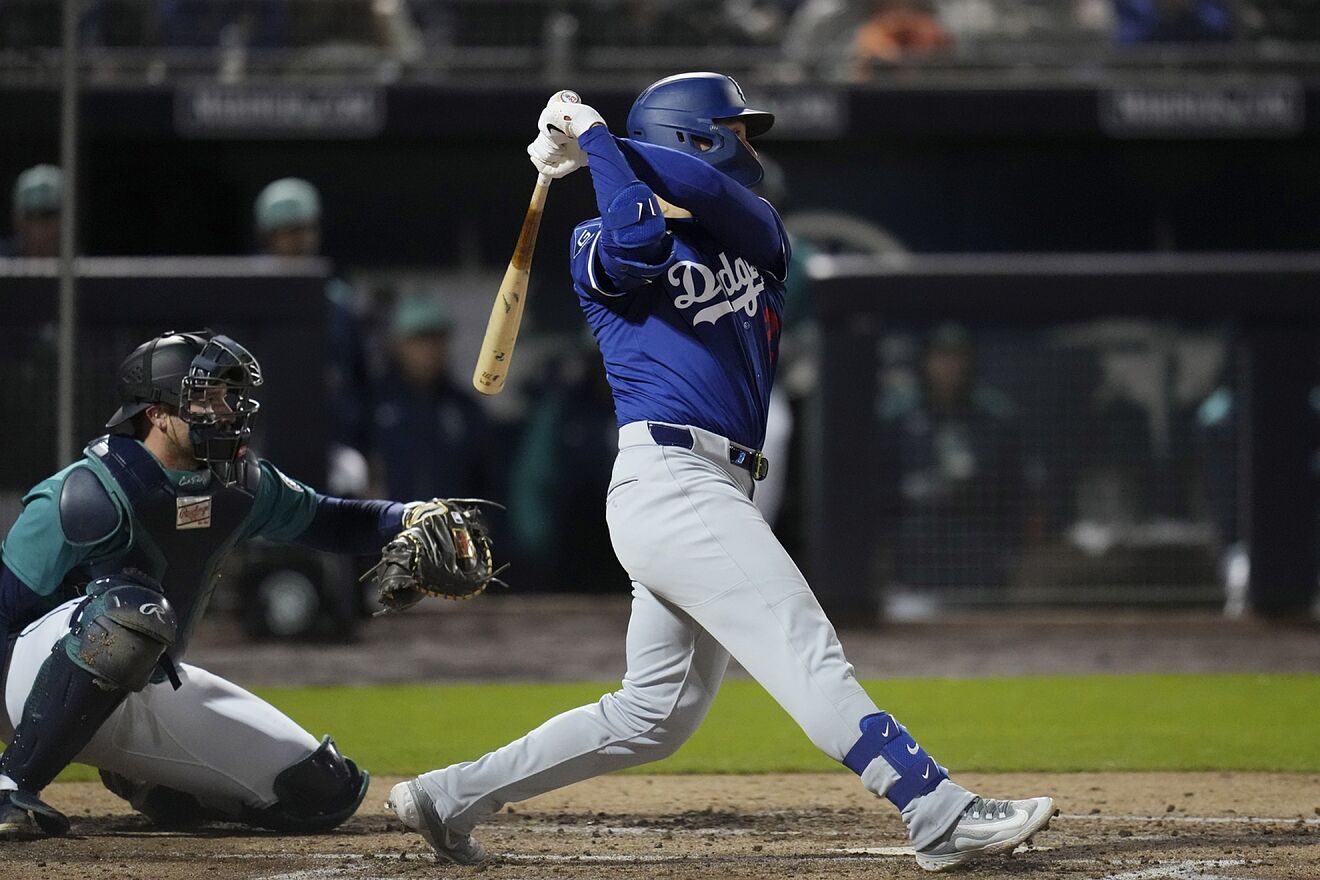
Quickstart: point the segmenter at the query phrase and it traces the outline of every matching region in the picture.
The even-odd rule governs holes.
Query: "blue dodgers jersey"
[[[691,220],[669,220],[667,226],[674,240],[673,253],[658,278],[622,294],[612,293],[595,254],[602,222],[598,217],[576,227],[571,248],[572,275],[579,300],[602,353],[619,426],[642,420],[694,425],[758,450],[764,441],[769,399],[777,358],[785,284],[722,245]]]

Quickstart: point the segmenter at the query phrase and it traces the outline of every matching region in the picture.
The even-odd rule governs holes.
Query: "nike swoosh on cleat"
[[[914,743],[911,745],[906,747],[909,754],[915,756],[918,752],[920,750],[920,746]]]
[[[928,779],[929,777],[930,771],[930,767],[928,766],[922,776],[923,779]]]

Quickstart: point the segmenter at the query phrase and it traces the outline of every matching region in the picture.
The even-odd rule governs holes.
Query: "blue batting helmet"
[[[755,154],[727,129],[716,123],[736,119],[745,123],[749,139],[765,133],[774,123],[774,114],[748,108],[741,88],[735,80],[726,75],[707,72],[696,72],[670,76],[647,87],[634,102],[627,119],[628,136],[636,140],[672,148],[698,156],[744,185],[753,186],[762,179],[763,169]]]

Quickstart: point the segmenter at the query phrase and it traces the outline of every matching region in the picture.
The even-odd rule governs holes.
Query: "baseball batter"
[[[857,681],[831,625],[803,577],[750,499],[769,466],[762,453],[790,247],[775,208],[749,190],[763,175],[750,139],[770,129],[773,115],[748,108],[737,82],[715,73],[690,73],[662,79],[641,93],[627,116],[627,139],[612,137],[594,108],[553,100],[540,117],[538,136],[528,149],[537,170],[558,178],[588,164],[600,215],[576,228],[570,247],[577,297],[602,351],[619,423],[619,450],[606,500],[606,515],[616,555],[633,580],[633,603],[627,638],[627,672],[620,690],[556,717],[496,752],[398,784],[388,802],[406,826],[422,834],[442,858],[470,865],[487,856],[470,831],[505,804],[581,780],[669,756],[698,728],[715,696],[731,655],[788,711],[817,747],[858,774],[865,787],[900,809],[921,868],[943,871],[984,853],[1009,851],[1046,825],[1054,812],[1052,799],[989,800],[956,784],[894,717],[880,710]]]
[[[83,458],[32,488],[0,551],[0,667],[4,674],[0,735],[9,745],[0,757],[0,840],[65,833],[70,821],[39,798],[44,788],[72,759],[97,766],[107,787],[157,823],[178,828],[216,819],[287,831],[329,830],[353,814],[367,791],[368,774],[338,752],[328,735],[320,742],[274,707],[216,675],[181,660],[215,587],[223,563],[238,542],[257,537],[340,553],[371,554],[423,527],[418,523],[453,522],[433,512],[437,504],[347,500],[320,495],[246,451],[262,376],[257,360],[232,338],[201,331],[165,334],[138,347],[121,365],[117,382],[122,405],[106,425],[113,431],[87,445]],[[421,597],[407,587],[383,602],[401,609]]]

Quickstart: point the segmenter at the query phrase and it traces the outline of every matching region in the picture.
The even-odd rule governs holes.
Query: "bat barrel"
[[[538,178],[511,258],[493,305],[480,352],[473,374],[473,386],[478,392],[488,395],[498,394],[504,387],[523,314],[531,264],[546,197],[551,179],[542,173]]]

